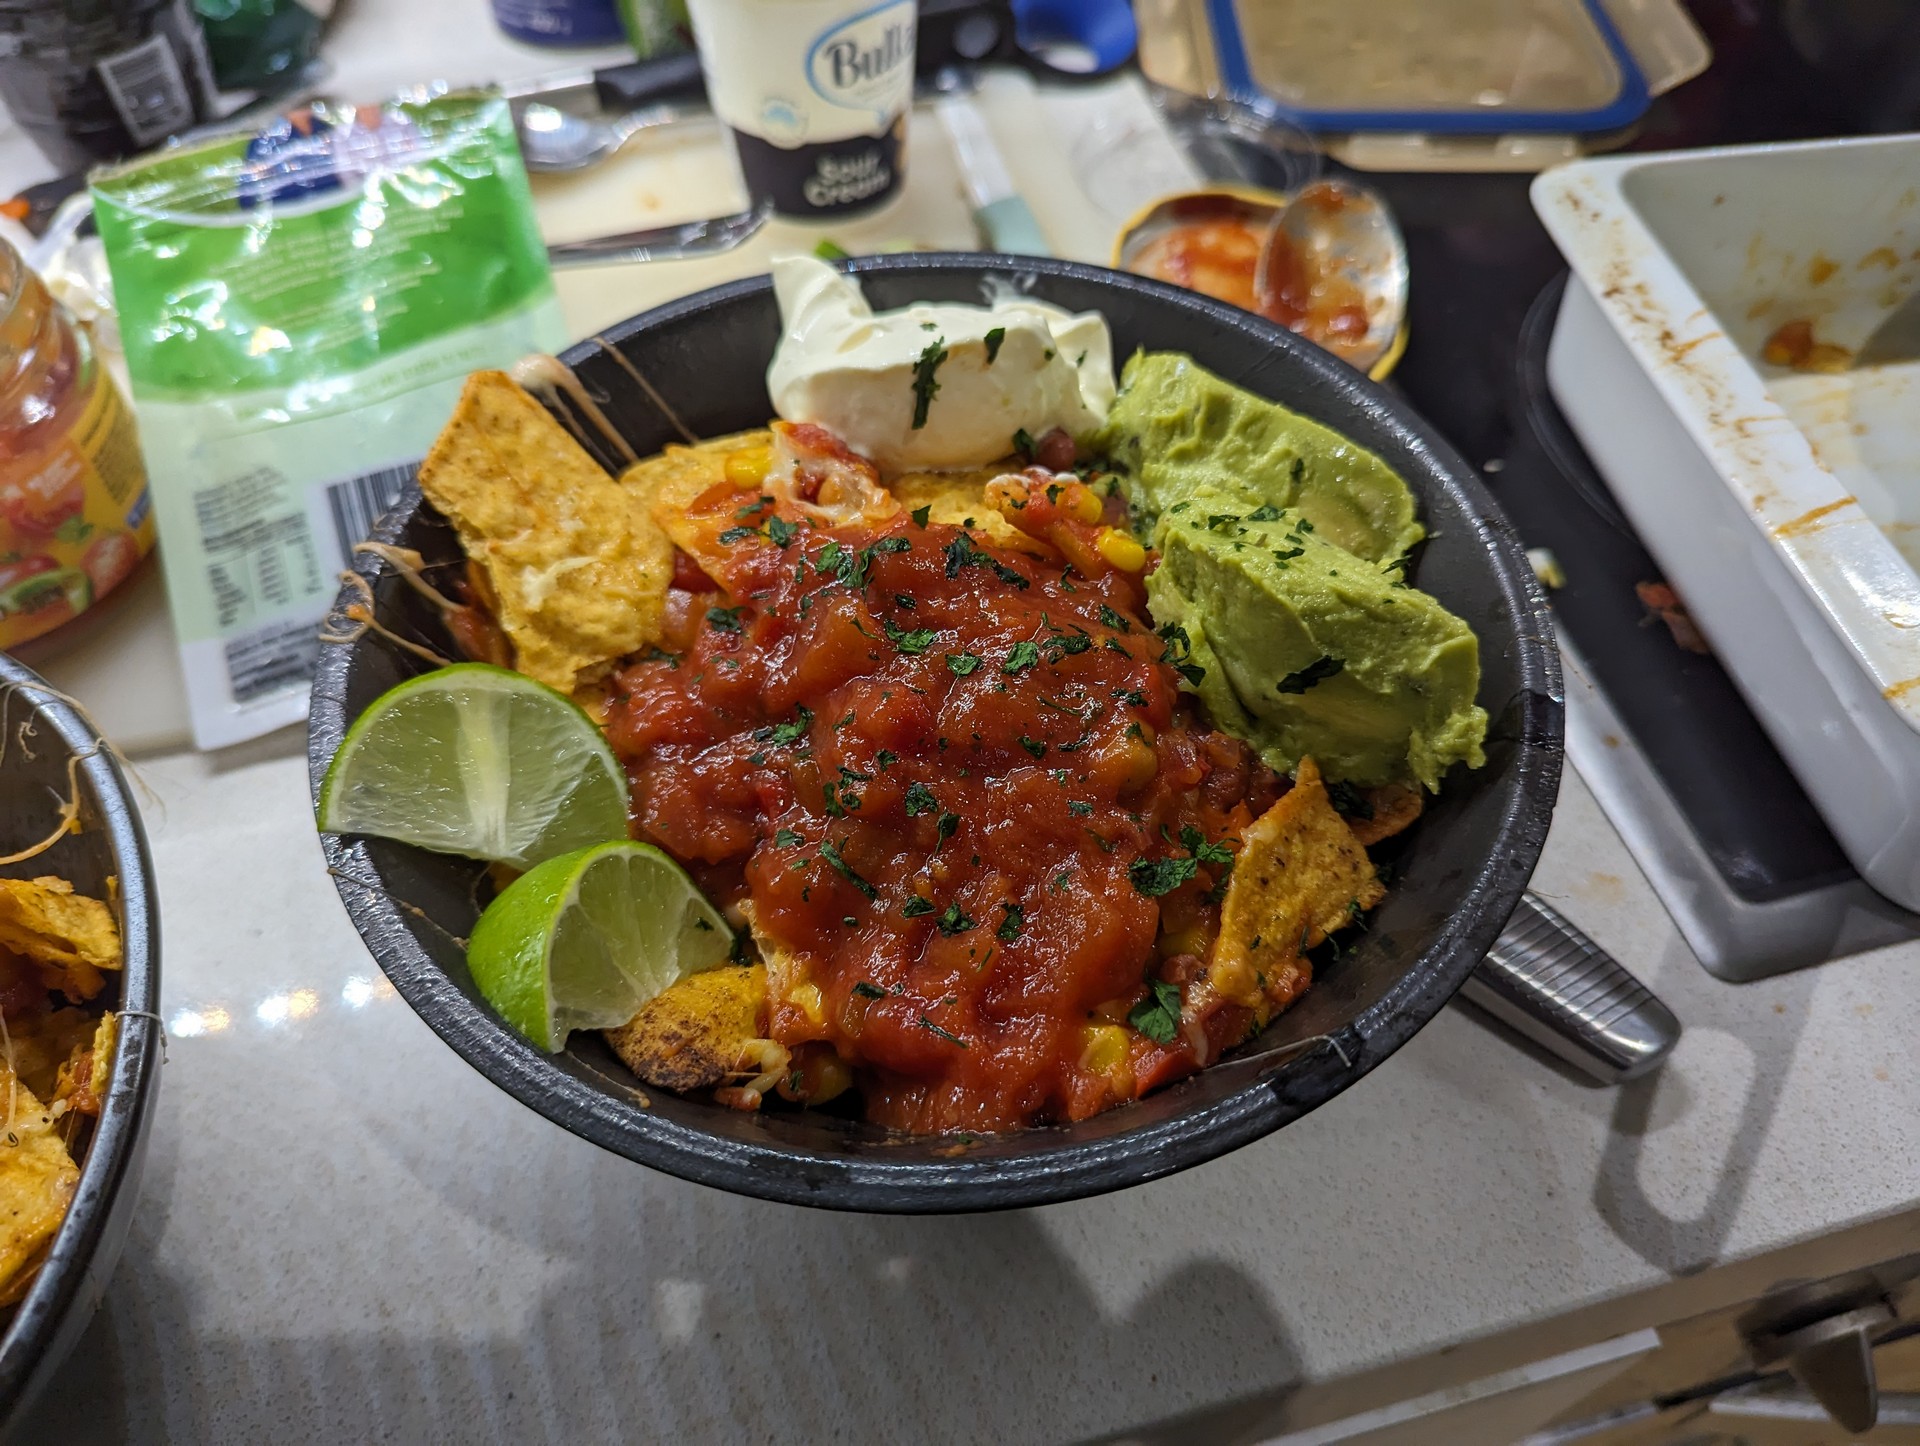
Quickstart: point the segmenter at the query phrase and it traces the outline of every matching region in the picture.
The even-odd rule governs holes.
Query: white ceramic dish
[[[1533,203],[1573,269],[1549,352],[1548,377],[1556,399],[1654,556],[1862,876],[1899,905],[1920,909],[1920,578],[1911,559],[1920,558],[1920,363],[1833,375],[1800,374],[1762,361],[1764,342],[1784,321],[1812,319],[1818,339],[1853,348],[1920,282],[1920,135],[1633,156],[1580,162],[1539,177]]]

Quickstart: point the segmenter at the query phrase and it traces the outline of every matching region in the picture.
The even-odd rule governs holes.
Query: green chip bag
[[[92,185],[155,503],[168,594],[181,648],[196,742],[204,749],[241,741],[303,717],[320,622],[354,546],[401,493],[451,410],[465,375],[563,344],[564,327],[505,100],[473,91],[400,99],[381,106],[308,108],[260,130],[165,151],[94,175]]]

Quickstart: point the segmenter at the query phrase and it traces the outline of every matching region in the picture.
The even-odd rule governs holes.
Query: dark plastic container
[[[1400,873],[1368,932],[1258,1039],[1176,1086],[1080,1123],[982,1138],[907,1137],[822,1112],[743,1113],[641,1087],[597,1036],[581,1035],[557,1057],[535,1049],[492,1014],[472,982],[458,940],[471,932],[481,865],[387,841],[325,836],[322,849],[353,921],[395,987],[442,1038],[494,1083],[560,1125],[619,1154],[688,1179],[774,1200],[859,1211],[941,1213],[1035,1205],[1122,1188],[1193,1166],[1283,1127],[1359,1080],[1432,1019],[1498,936],[1531,876],[1556,800],[1562,757],[1562,689],[1547,609],[1515,534],[1471,469],[1399,399],[1305,341],[1255,316],[1184,290],[1096,267],[1034,258],[937,254],[862,259],[850,265],[878,309],[924,300],[982,301],[991,285],[1027,287],[1036,298],[1107,316],[1119,358],[1140,347],[1185,351],[1224,377],[1321,420],[1387,459],[1413,487],[1429,531],[1411,577],[1477,629],[1483,650],[1481,700],[1492,720],[1484,769],[1456,770],[1400,851]],[[772,414],[764,376],[780,327],[769,280],[760,278],[706,291],[614,326],[564,357],[641,455],[680,439],[659,406],[604,348],[617,347],[696,434],[711,436],[763,425]],[[348,725],[383,691],[424,668],[418,659],[373,636],[321,651],[310,722],[310,771],[315,792]],[[359,558],[384,623],[445,653],[451,647],[435,613],[382,560]],[[460,560],[452,529],[412,490],[374,532],[377,540],[420,550],[430,567]]]
[[[135,153],[208,119],[213,85],[200,22],[189,0],[97,0],[63,4],[40,0],[0,0],[0,93],[14,119],[59,170],[66,171]]]

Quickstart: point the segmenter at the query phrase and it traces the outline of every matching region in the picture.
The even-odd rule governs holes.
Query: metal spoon
[[[544,103],[533,102],[520,107],[517,115],[519,139],[525,163],[530,171],[561,173],[582,170],[615,153],[639,131],[664,125],[686,115],[686,106],[671,104],[647,106],[610,119],[583,117]]]
[[[762,206],[720,217],[549,245],[549,264],[556,268],[595,264],[685,259],[729,251],[746,242],[765,225],[771,213],[769,205]]]
[[[1370,370],[1393,347],[1406,315],[1409,266],[1404,241],[1386,202],[1370,189],[1345,181],[1324,178],[1300,188],[1275,218],[1255,269],[1255,293],[1259,310],[1273,317],[1293,256],[1299,257],[1310,274],[1350,287],[1360,298],[1368,323],[1364,337],[1320,342],[1362,372]]]

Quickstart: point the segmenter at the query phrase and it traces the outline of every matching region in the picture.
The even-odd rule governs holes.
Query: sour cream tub
[[[1920,137],[1909,136],[1631,156],[1575,163],[1539,177],[1533,203],[1572,267],[1547,360],[1553,394],[1636,529],[1854,865],[1872,886],[1903,907],[1920,910],[1920,392],[1920,362],[1820,375],[1767,364],[1766,342],[1784,323],[1810,320],[1820,339],[1851,350],[1920,282]]]

